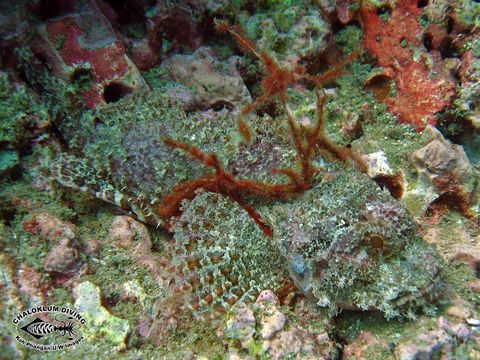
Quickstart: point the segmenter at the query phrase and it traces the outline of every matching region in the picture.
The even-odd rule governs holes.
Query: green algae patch
[[[10,170],[14,168],[19,165],[19,157],[17,152],[15,151],[0,151],[0,175],[4,175]]]
[[[361,46],[361,42],[363,34],[361,29],[355,26],[350,25],[346,27],[334,35],[334,39],[336,44],[343,50],[344,54],[348,54],[360,48]]]
[[[455,262],[450,265],[446,271],[446,275],[447,281],[452,290],[459,295],[463,299],[470,303],[474,307],[477,312],[480,312],[480,300],[478,295],[467,285],[477,279],[473,270],[465,263]]]
[[[0,113],[0,146],[6,143],[12,146],[19,146],[25,144],[27,134],[24,130],[35,123],[48,123],[49,119],[46,108],[31,94],[22,86],[15,88],[9,83],[7,75],[0,71],[0,109],[2,110]]]
[[[99,336],[106,338],[113,345],[120,348],[125,348],[125,340],[130,330],[130,327],[127,320],[121,319],[110,314],[101,304],[101,298],[100,289],[93,283],[86,281],[78,285],[75,289],[76,296],[75,307],[79,312],[87,321],[87,325],[84,326],[83,331],[85,338],[89,341],[94,341]]]

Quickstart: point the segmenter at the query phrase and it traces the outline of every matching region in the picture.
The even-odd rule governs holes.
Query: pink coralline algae
[[[396,94],[386,99],[389,110],[398,116],[398,123],[410,123],[418,133],[428,124],[434,125],[437,119],[436,114],[451,104],[451,99],[455,94],[455,85],[452,77],[444,67],[440,55],[437,50],[425,51],[422,41],[422,30],[417,19],[423,11],[417,6],[417,1],[408,0],[397,3],[394,9],[384,9],[391,12],[386,21],[379,13],[379,9],[365,3],[360,10],[364,26],[364,46],[370,54],[376,57],[378,63],[384,70],[386,75],[394,79],[396,86]],[[414,53],[418,55],[418,60],[414,58]]]

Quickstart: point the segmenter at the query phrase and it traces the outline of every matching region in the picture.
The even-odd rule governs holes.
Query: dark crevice
[[[391,10],[389,6],[384,5],[377,8],[376,14],[379,16],[386,17],[391,15]]]
[[[64,15],[73,12],[75,9],[76,1],[72,0],[42,0],[38,2],[33,2],[30,6],[31,11],[42,20],[46,20]]]
[[[423,44],[426,50],[429,52],[432,50],[432,35],[428,33],[425,33],[423,39]]]
[[[447,27],[446,29],[448,34],[452,33],[454,25],[454,20],[453,18],[449,16],[447,19]]]
[[[480,279],[480,261],[476,261],[473,265],[475,276]]]
[[[219,110],[227,109],[231,111],[235,108],[234,105],[229,102],[225,101],[218,101],[212,105],[211,108],[216,111],[221,111]]]
[[[134,2],[126,0],[104,0],[115,12],[118,17],[116,22],[120,25],[124,25],[131,24],[137,22],[143,23],[145,16],[144,14],[145,12],[144,8],[155,5],[155,1],[150,0],[148,3],[142,2]]]
[[[429,1],[427,0],[419,0],[417,4],[417,7],[420,8],[426,7],[429,3]]]
[[[13,221],[15,218],[17,211],[15,208],[16,207],[9,207],[7,208],[0,208],[0,218],[2,221],[6,226],[10,226]]]
[[[459,54],[452,41],[450,38],[445,38],[444,40],[439,47],[439,49],[442,59],[457,57],[459,57]]]
[[[132,92],[132,88],[126,85],[119,82],[111,82],[111,83],[107,85],[104,89],[103,97],[104,97],[105,102],[110,103],[116,102],[118,101]]]

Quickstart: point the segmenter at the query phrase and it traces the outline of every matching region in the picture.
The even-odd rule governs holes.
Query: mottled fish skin
[[[444,288],[440,270],[441,263],[433,247],[424,242],[412,217],[402,205],[367,176],[353,168],[332,164],[327,166],[322,180],[300,197],[261,211],[273,226],[273,234],[281,253],[288,263],[288,270],[298,289],[311,298],[320,306],[327,307],[332,315],[341,309],[379,310],[388,318],[403,316],[414,318],[418,308],[428,313],[435,310],[431,303],[439,296]]]
[[[431,304],[441,290],[440,263],[433,249],[420,238],[414,222],[406,210],[372,180],[350,165],[326,162],[319,157],[324,170],[317,175],[311,189],[300,195],[283,201],[246,200],[272,228],[272,239],[265,238],[250,216],[237,204],[219,194],[205,193],[182,205],[183,212],[174,229],[175,244],[172,259],[175,289],[188,308],[201,315],[224,311],[235,302],[251,300],[261,289],[279,287],[289,274],[299,289],[320,306],[329,308],[332,316],[340,309],[380,310],[388,318],[399,316],[414,317],[418,308],[430,314],[434,308]],[[61,185],[78,189],[115,204],[135,215],[138,219],[156,226],[163,226],[163,220],[155,213],[161,198],[179,182],[195,178],[209,170],[179,150],[168,147],[162,142],[165,136],[196,146],[205,153],[216,152],[227,170],[238,176],[278,183],[288,181],[271,170],[293,167],[296,161],[296,153],[279,119],[251,117],[252,131],[255,135],[250,144],[245,144],[237,130],[237,117],[235,113],[227,112],[188,116],[164,97],[144,94],[121,101],[97,112],[87,136],[71,144],[81,161],[72,155],[60,155],[49,163],[51,174]],[[196,278],[209,279],[197,282]]]
[[[288,276],[284,262],[275,243],[265,236],[262,231],[241,206],[220,194],[204,192],[191,201],[185,203],[185,209],[175,227],[172,264],[176,272],[174,279],[175,292],[183,302],[185,307],[193,311],[196,316],[211,318],[226,311],[237,302],[253,302],[262,290],[269,288],[277,290]]]
[[[215,152],[234,175],[270,181],[284,181],[283,177],[271,174],[273,169],[292,166],[295,162],[295,153],[287,139],[278,137],[275,130],[280,126],[269,118],[258,119],[255,127],[257,134],[250,144],[245,144],[237,131],[237,114],[229,111],[217,112],[213,111],[187,116],[178,104],[170,104],[166,95],[156,92],[145,92],[136,94],[119,102],[98,108],[95,113],[85,113],[76,132],[66,139],[70,150],[68,154],[61,153],[48,161],[46,165],[51,177],[64,186],[81,190],[133,213],[138,219],[155,226],[163,226],[165,222],[156,214],[161,198],[170,193],[174,185],[211,171],[181,151],[167,146],[163,140],[168,137],[177,141],[195,145],[206,153]]]

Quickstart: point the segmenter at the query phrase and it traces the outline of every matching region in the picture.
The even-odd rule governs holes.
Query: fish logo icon
[[[12,321],[17,328],[18,335],[16,340],[30,349],[42,351],[54,351],[63,350],[74,346],[83,340],[81,326],[86,324],[86,320],[78,311],[66,307],[52,306],[41,306],[34,308],[28,309],[18,314]]]
[[[73,319],[69,317],[67,321],[58,321],[62,324],[58,326],[51,323],[45,321],[39,318],[36,318],[28,324],[20,328],[22,330],[33,337],[38,340],[45,336],[55,333],[62,337],[67,336],[67,340],[73,340],[76,334],[75,328],[76,324],[72,321],[69,321]]]

